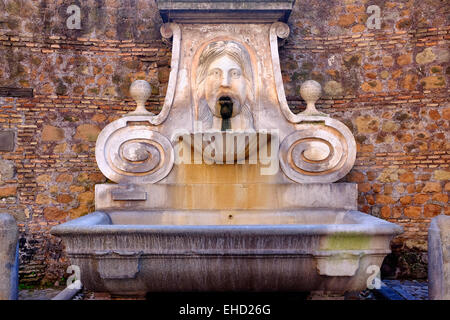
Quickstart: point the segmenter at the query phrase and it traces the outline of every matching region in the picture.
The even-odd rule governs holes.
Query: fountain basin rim
[[[346,236],[371,235],[396,235],[403,232],[403,228],[392,223],[369,216],[365,217],[355,223],[339,224],[269,224],[265,225],[261,224],[225,225],[169,225],[165,224],[155,225],[127,225],[123,224],[117,225],[113,225],[107,213],[97,211],[88,215],[66,223],[56,226],[51,229],[51,234],[56,236],[67,235],[98,235],[115,234],[119,235],[132,234],[140,234],[195,235],[209,235],[213,236],[218,234],[241,235],[338,235]],[[349,210],[349,213],[357,216],[365,214],[354,210]]]

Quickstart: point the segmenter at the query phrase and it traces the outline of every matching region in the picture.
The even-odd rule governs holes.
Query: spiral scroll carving
[[[173,37],[174,32],[173,28],[174,29],[179,26],[172,23],[173,24],[168,23],[164,23],[160,28],[160,32],[163,37],[165,38],[169,38]]]
[[[310,123],[303,123],[296,126],[297,130],[285,138],[280,147],[280,162],[283,172],[291,179],[300,183],[329,183],[334,182],[342,178],[350,171],[354,164],[356,157],[356,143],[352,134],[346,126],[337,120],[326,118],[324,122]]]
[[[278,37],[282,39],[286,38],[289,36],[290,30],[288,25],[282,22],[276,22],[272,24],[270,31],[272,34],[272,32]]]
[[[126,117],[113,122],[103,129],[98,138],[96,146],[96,158],[99,168],[106,177],[115,182],[122,183],[154,183],[164,178],[169,173],[173,166],[174,160],[174,153],[173,148],[169,140],[163,135],[155,131],[151,130],[144,120],[146,117],[133,116],[135,117]]]

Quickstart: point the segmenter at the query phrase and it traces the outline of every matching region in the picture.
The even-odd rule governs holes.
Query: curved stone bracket
[[[360,256],[356,254],[336,254],[332,255],[328,255],[314,256],[317,264],[317,270],[320,275],[329,276],[354,276],[359,267],[360,261]]]
[[[325,276],[344,276],[349,277],[353,276],[357,273],[360,266],[361,259],[362,259],[366,256],[379,257],[383,258],[386,254],[390,253],[390,250],[376,249],[371,249],[367,250],[351,250],[329,251],[323,250],[314,252],[313,255],[316,262],[316,269],[319,274]]]
[[[118,279],[135,279],[140,270],[140,263],[142,252],[130,252],[108,251],[106,252],[95,252],[95,258],[98,264],[98,271],[101,278],[105,280]]]
[[[153,125],[157,126],[163,123],[167,118],[169,114],[173,104],[176,88],[180,60],[181,44],[181,30],[179,25],[175,23],[166,23],[161,26],[160,32],[164,38],[169,38],[173,37],[172,47],[171,68],[168,85],[164,102],[161,112],[157,115],[148,117],[148,121]]]
[[[154,183],[162,179],[168,175],[172,168],[174,163],[174,152],[172,144],[167,137],[156,131],[151,130],[150,121],[148,116],[129,116],[118,119],[106,126],[99,134],[96,145],[96,160],[99,168],[104,175],[111,180],[118,183]]]
[[[271,25],[270,30],[270,47],[272,60],[272,64],[275,83],[276,90],[279,103],[282,112],[288,121],[295,123],[297,123],[295,116],[290,110],[286,99],[284,87],[282,78],[281,74],[281,70],[278,49],[278,37],[283,39],[288,37],[289,33],[289,28],[287,24],[280,22],[276,22]]]
[[[346,175],[352,168],[356,159],[356,142],[351,132],[342,122],[328,117],[314,116],[300,116],[303,122],[295,126],[297,130],[292,133],[283,140],[280,146],[279,154],[280,164],[283,171],[289,178],[299,183],[329,183],[337,181]],[[304,121],[306,118],[308,122]]]
[[[275,84],[279,105],[282,113],[287,120],[292,123],[299,123],[303,121],[314,121],[318,117],[328,116],[326,114],[316,111],[315,108],[309,107],[304,113],[294,114],[290,109],[287,102],[282,78],[281,71],[278,48],[278,38],[287,38],[289,34],[289,28],[287,24],[280,22],[274,22],[270,28],[270,46]],[[313,113],[307,112],[312,108],[315,112]],[[314,104],[308,103],[309,106]]]

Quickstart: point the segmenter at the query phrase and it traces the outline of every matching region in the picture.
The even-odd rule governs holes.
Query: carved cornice
[[[296,0],[246,0],[242,1],[222,0],[210,0],[206,1],[188,0],[156,0],[159,11],[164,22],[191,23],[253,23],[271,23],[277,21],[287,21],[295,1]]]

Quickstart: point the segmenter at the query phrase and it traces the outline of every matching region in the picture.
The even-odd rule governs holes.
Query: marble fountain
[[[136,110],[109,124],[101,131],[96,144],[96,158],[100,171],[115,183],[97,184],[95,190],[95,212],[52,228],[52,234],[62,238],[72,264],[80,266],[82,283],[90,291],[133,296],[165,291],[264,291],[341,292],[363,290],[368,283],[370,265],[379,267],[390,250],[390,239],[403,231],[399,226],[357,211],[357,185],[353,183],[334,183],[348,174],[355,162],[356,146],[352,133],[344,124],[316,110],[315,104],[322,89],[316,81],[306,81],[301,88],[301,94],[307,104],[306,110],[298,114],[292,113],[287,104],[281,75],[277,39],[289,36],[287,20],[294,1],[191,1],[189,11],[182,1],[156,1],[165,23],[161,28],[162,36],[172,39],[171,72],[164,104],[157,116],[144,108],[151,91],[148,82],[139,79],[131,85],[130,94],[136,101]]]

